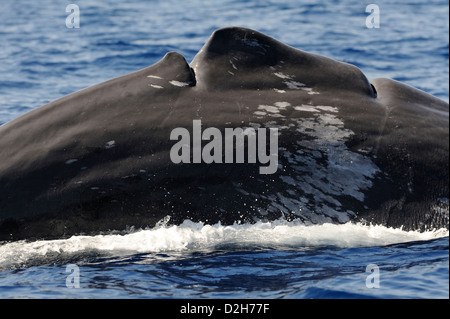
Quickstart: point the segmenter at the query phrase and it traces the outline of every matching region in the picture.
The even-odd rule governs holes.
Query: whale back
[[[14,240],[26,238],[53,238],[77,234],[153,226],[168,215],[172,223],[180,223],[187,219],[209,223],[231,223],[281,218],[302,220],[305,224],[357,221],[371,222],[408,229],[448,228],[448,104],[423,92],[388,79],[375,79],[371,83],[357,67],[293,48],[258,32],[242,28],[225,28],[216,31],[189,65],[179,53],[169,52],[160,62],[141,70],[79,91],[40,107],[0,127],[0,240]],[[277,129],[277,170],[272,174],[260,174],[261,163],[244,160],[206,162],[202,155],[197,163],[193,161],[194,152],[201,151],[211,141],[200,135],[200,149],[195,149],[195,123],[201,123],[200,134],[209,128],[217,129],[224,145],[226,129],[241,129],[245,136],[245,154],[249,154],[249,132]],[[170,153],[177,141],[170,138],[177,127],[190,133],[189,140],[180,150],[189,149],[189,161],[175,164]],[[230,150],[237,152],[235,143]]]

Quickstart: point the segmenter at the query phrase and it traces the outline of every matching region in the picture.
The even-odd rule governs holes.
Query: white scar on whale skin
[[[246,45],[256,49],[254,52],[260,54],[260,55],[264,55],[267,53],[267,49],[271,47],[269,45],[260,43],[257,39],[254,38],[252,39],[247,38],[247,33],[243,36],[245,37],[240,37],[239,35],[235,35],[235,40],[237,40]]]
[[[281,110],[285,110],[286,108],[287,107],[291,105],[289,102],[275,102],[274,105],[259,105],[258,107],[258,111],[254,112],[254,115],[261,116],[269,115],[269,116],[277,118],[286,117],[280,113]]]
[[[157,89],[163,89],[164,87],[160,85],[152,84],[153,83],[149,84],[149,86]],[[149,75],[146,77],[159,80],[162,80],[163,78],[159,76],[153,75]]]
[[[114,147],[115,147],[116,142],[114,140],[110,140],[112,141],[107,142],[105,146],[106,149],[110,149]]]
[[[268,105],[260,105],[259,104],[258,109],[268,111],[266,112],[275,113],[279,113],[279,111],[277,107]]]
[[[294,109],[298,111],[311,112],[320,112],[322,111],[335,113],[338,112],[337,108],[329,106],[325,106],[319,105],[316,106],[312,105],[307,105],[303,104],[299,106],[294,106]]]
[[[296,81],[283,81],[283,82],[289,89],[294,90],[301,90],[305,91],[309,94],[311,95],[316,94],[320,94],[319,92],[313,91],[313,89],[309,87],[308,87],[303,83]]]
[[[280,108],[284,109],[289,106],[292,105],[288,102],[275,102],[275,104],[274,105]]]
[[[234,70],[238,70],[238,69],[234,63],[230,60],[229,61],[232,66]]]
[[[190,85],[192,83],[178,81],[176,80],[172,80],[168,82],[170,83],[170,84],[177,87],[185,87]],[[159,80],[163,80],[163,78],[159,76],[153,75],[149,75],[146,77],[153,79]],[[156,84],[150,83],[149,86],[158,89],[163,89],[164,87],[158,84]]]
[[[272,73],[276,76],[282,79],[290,79],[288,80],[292,79],[292,76],[287,75],[282,73],[283,72],[274,72],[276,73]]]
[[[174,86],[181,87],[185,87],[190,85],[190,84],[186,82],[182,82],[174,80],[168,82]]]
[[[69,165],[78,161],[78,159],[69,159],[71,160],[68,160],[64,163],[68,165]]]
[[[288,89],[295,90],[303,90],[307,92],[311,95],[315,94],[319,94],[319,92],[313,91],[313,89],[309,87],[308,87],[303,83],[296,81],[292,79],[296,76],[288,75],[287,75],[281,72],[274,72],[273,74],[279,78],[284,79],[283,84],[285,84],[286,85]],[[285,93],[285,90],[273,89],[279,93]]]
[[[320,94],[321,93],[312,90],[312,88],[310,88],[304,87],[306,88],[301,88],[302,90],[307,91],[308,94],[312,95],[316,94]]]
[[[302,105],[300,106],[295,106],[294,109],[298,111],[309,112],[318,112],[318,111],[315,106],[309,105]]]
[[[290,130],[295,129],[299,134],[296,146],[289,151],[280,149],[279,170],[287,173],[279,176],[279,185],[283,185],[282,190],[270,195],[264,195],[253,193],[251,189],[239,188],[239,192],[248,196],[267,200],[270,205],[263,207],[253,206],[262,216],[270,212],[285,215],[294,215],[307,224],[313,224],[327,222],[335,222],[344,223],[350,220],[355,216],[355,212],[345,209],[339,198],[343,196],[361,202],[365,200],[364,191],[372,188],[372,181],[380,171],[370,158],[364,155],[351,151],[345,143],[355,133],[344,127],[344,122],[338,117],[339,109],[334,106],[305,104],[293,106],[288,102],[276,102],[272,105],[259,105],[257,109],[253,114],[259,118],[275,115],[283,116],[278,112],[286,110],[290,116],[281,118],[265,123],[265,127],[277,127],[281,135]]]

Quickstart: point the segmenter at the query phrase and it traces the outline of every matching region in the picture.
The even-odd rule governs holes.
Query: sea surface
[[[65,95],[112,78],[144,68],[157,62],[169,51],[178,51],[190,62],[215,29],[228,26],[240,26],[255,29],[297,48],[358,66],[368,78],[389,77],[418,88],[449,102],[449,2],[440,0],[382,1],[256,1],[231,0],[211,1],[118,1],[50,1],[3,0],[0,16],[0,125],[42,105]],[[237,298],[449,298],[449,234],[445,229],[421,233],[383,227],[354,224],[308,226],[281,220],[267,223],[224,225],[208,225],[186,221],[180,226],[169,226],[164,221],[155,229],[131,229],[125,234],[107,233],[96,236],[76,236],[62,240],[4,243],[0,245],[0,298]],[[78,5],[80,14],[80,28],[66,28],[66,6],[71,3]],[[371,3],[379,6],[380,28],[368,28],[366,6]]]

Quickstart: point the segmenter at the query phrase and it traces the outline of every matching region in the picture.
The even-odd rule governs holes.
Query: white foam
[[[251,248],[299,248],[329,246],[344,248],[357,247],[383,246],[389,244],[432,239],[448,236],[449,232],[445,229],[425,232],[407,231],[379,226],[369,226],[351,223],[341,224],[304,225],[299,222],[288,222],[284,220],[269,222],[258,222],[254,224],[248,224],[225,226],[220,224],[207,225],[186,221],[178,226],[168,226],[163,224],[152,229],[141,230],[122,235],[115,234],[91,236],[74,236],[68,239],[30,242],[12,242],[0,246],[0,269],[15,267],[25,264],[31,259],[67,254],[74,254],[94,251],[111,255],[119,255],[141,253],[158,253],[208,251],[231,246]]]

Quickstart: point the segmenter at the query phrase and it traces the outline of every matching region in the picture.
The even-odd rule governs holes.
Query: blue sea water
[[[0,14],[0,125],[26,112],[65,95],[97,83],[144,68],[158,61],[169,51],[178,51],[190,62],[216,28],[228,26],[244,26],[260,31],[294,47],[356,65],[370,78],[389,77],[419,88],[444,100],[449,101],[449,3],[441,0],[391,1],[256,1],[233,0],[211,1],[117,1],[50,1],[3,0]],[[95,237],[76,236],[62,241],[20,242],[0,245],[0,298],[449,298],[449,245],[448,232],[438,231],[422,234],[362,225],[325,225],[315,228],[279,221],[254,225],[210,226],[188,222],[178,227],[163,226],[154,230],[135,230],[126,235],[105,234]],[[380,28],[367,29],[365,8],[371,2],[380,7]],[[80,28],[66,28],[66,5],[76,3],[80,9]],[[80,285],[74,280],[77,273]]]

